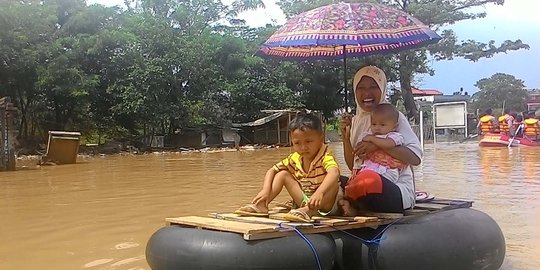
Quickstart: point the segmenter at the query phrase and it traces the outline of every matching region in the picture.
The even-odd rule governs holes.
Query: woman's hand
[[[354,155],[358,156],[359,158],[363,160],[365,159],[367,154],[372,152],[376,150],[377,148],[378,147],[374,144],[370,142],[362,141],[356,145],[353,151]]]
[[[343,113],[340,119],[340,129],[341,135],[343,139],[350,139],[350,129],[352,122],[352,115],[348,113]]]

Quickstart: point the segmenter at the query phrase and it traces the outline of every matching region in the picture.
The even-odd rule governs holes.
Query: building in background
[[[437,90],[431,89],[419,89],[417,88],[413,87],[411,88],[413,97],[415,101],[434,102],[434,100],[435,96],[439,96],[443,95],[443,93]]]
[[[530,111],[536,111],[540,109],[540,89],[533,89],[526,91],[528,92],[527,105],[527,110]]]

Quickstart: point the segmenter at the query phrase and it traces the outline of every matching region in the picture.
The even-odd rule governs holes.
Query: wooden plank
[[[448,205],[441,204],[423,203],[418,203],[420,204],[416,204],[415,207],[417,209],[432,210],[432,211],[436,210],[440,210],[448,206]]]
[[[315,216],[311,218],[317,223],[333,226],[337,226],[346,225],[350,223],[350,221],[348,220],[337,218],[332,218]]]
[[[472,206],[472,202],[466,201],[449,201],[449,203],[440,203],[442,202],[436,203],[432,202],[426,203],[419,203],[415,205],[415,208],[418,209],[435,210],[433,211],[446,209],[461,208],[467,208]]]
[[[375,217],[383,219],[398,219],[403,217],[403,214],[399,213],[387,213],[377,212],[361,211],[363,212],[358,212],[358,215],[356,216]]]
[[[370,217],[360,216],[356,216],[355,218],[354,216],[354,221],[364,223],[370,222],[374,222],[378,220],[380,218],[376,217]]]
[[[426,214],[430,212],[429,210],[423,209],[409,209],[404,212],[404,216],[412,216]]]
[[[351,219],[347,217],[340,218],[314,217],[315,223],[294,223],[262,217],[244,217],[229,213],[224,214],[209,214],[213,217],[207,217],[191,216],[172,218],[167,218],[168,225],[177,224],[177,225],[207,229],[232,232],[243,234],[243,238],[247,240],[253,240],[274,238],[295,235],[299,231],[303,234],[322,233],[334,231],[345,230],[370,227],[375,228],[381,225],[390,223],[393,220],[382,220],[375,217],[355,217]],[[285,214],[273,214],[281,217]]]
[[[330,217],[315,216],[311,218],[313,220],[315,224],[323,224],[332,226],[336,226],[349,224],[350,220],[334,217],[330,218]],[[272,214],[268,217],[272,218],[270,219],[285,220],[284,216],[285,218],[286,213],[275,213],[277,214]]]
[[[465,200],[447,199],[435,199],[425,203],[445,204],[450,205],[458,204],[461,205],[461,204],[468,205],[472,206],[472,204],[474,201]]]
[[[270,214],[269,217],[271,219],[286,221],[285,219],[285,215],[288,213],[273,213],[275,214]]]
[[[303,234],[323,233],[337,231],[342,230],[346,230],[364,228],[368,227],[373,228],[390,223],[392,221],[386,220],[380,220],[375,222],[365,222],[367,223],[359,222],[352,222],[346,225],[336,226],[322,225],[311,228],[303,229],[298,230]],[[282,237],[294,235],[297,235],[297,232],[291,229],[292,230],[284,230],[277,232],[265,233],[245,234],[243,239],[250,240],[258,240],[265,239]]]
[[[329,217],[314,216],[312,218],[315,224],[322,224],[332,226],[337,226],[346,225],[350,223],[352,221],[359,221],[357,220],[356,220],[352,217],[329,216],[327,216]],[[285,216],[286,214],[280,213],[276,214],[274,214],[270,215],[270,218],[281,220],[285,220]],[[377,221],[377,218],[369,218],[369,221]]]
[[[232,213],[212,213],[208,216],[214,218],[241,222],[257,224],[274,225],[279,226],[277,225],[285,224],[288,226],[293,226],[299,228],[310,228],[314,226],[313,224],[309,223],[298,223],[281,220],[274,219],[262,217],[242,216]]]
[[[186,216],[186,217],[168,218],[165,220],[171,224],[176,224],[185,225],[202,228],[240,233],[245,235],[250,234],[270,232],[274,232],[279,229],[274,225],[256,224],[250,223],[246,223],[234,221],[223,220],[212,218],[206,217],[190,216]]]

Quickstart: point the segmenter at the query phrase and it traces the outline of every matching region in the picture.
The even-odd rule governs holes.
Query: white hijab
[[[353,92],[355,97],[356,107],[356,115],[352,119],[351,134],[350,138],[352,146],[354,147],[358,141],[360,135],[365,133],[369,131],[371,123],[371,113],[363,110],[359,105],[359,103],[356,99],[356,90],[357,86],[361,79],[365,76],[373,78],[379,87],[381,91],[381,97],[378,103],[386,103],[386,95],[387,81],[385,73],[379,68],[374,66],[367,66],[358,70],[354,77],[353,82]]]

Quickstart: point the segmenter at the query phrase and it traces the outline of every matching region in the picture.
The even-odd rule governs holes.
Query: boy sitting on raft
[[[254,198],[251,203],[244,206],[235,211],[235,214],[251,216],[268,216],[268,205],[281,191],[284,186],[292,198],[295,205],[300,205],[299,209],[293,209],[285,216],[285,220],[300,222],[312,222],[311,217],[318,214],[323,215],[334,214],[338,212],[337,202],[342,196],[342,191],[339,184],[339,171],[337,163],[324,142],[324,135],[321,120],[313,114],[302,114],[295,117],[289,124],[290,137],[294,152],[268,170],[265,176],[262,189]]]

